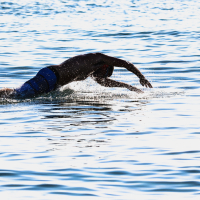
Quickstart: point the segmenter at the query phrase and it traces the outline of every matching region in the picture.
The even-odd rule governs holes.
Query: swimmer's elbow
[[[99,52],[95,52],[97,53],[93,53],[100,58],[102,58],[106,55],[104,54]]]
[[[93,55],[99,56],[103,56],[105,54],[98,52],[94,52],[96,53],[89,53],[85,55],[92,55],[95,56]]]
[[[104,55],[100,52],[96,52],[93,54],[101,56],[102,55]]]
[[[89,57],[88,58],[92,59],[98,62],[99,61],[104,59],[105,55],[105,54],[98,52],[94,53],[89,53],[85,55]]]

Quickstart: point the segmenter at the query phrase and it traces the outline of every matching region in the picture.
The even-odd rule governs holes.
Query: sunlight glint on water
[[[52,93],[34,99],[22,100],[0,99],[0,185],[0,198],[5,199],[64,199],[68,198],[73,199],[142,199],[148,200],[163,199],[199,199],[200,191],[200,181],[199,112],[199,94],[200,90],[199,71],[200,60],[199,51],[200,23],[199,13],[200,3],[196,1],[161,0],[125,1],[75,0],[25,1],[0,1],[0,87],[17,87],[35,75],[37,71],[43,67],[54,64],[58,64],[71,57],[80,54],[94,52],[100,52],[130,61],[137,66],[153,85],[153,89],[142,88],[136,76],[122,68],[115,68],[113,79],[125,82],[141,89],[146,93],[139,95],[124,89],[114,88],[105,88],[98,85],[90,79],[83,82],[69,84]]]

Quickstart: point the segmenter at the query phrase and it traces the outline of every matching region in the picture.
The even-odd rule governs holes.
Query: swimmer
[[[99,84],[105,87],[117,87],[126,88],[131,91],[139,93],[143,93],[143,91],[137,88],[125,83],[113,80],[109,78],[112,74],[115,67],[124,67],[129,71],[133,73],[139,78],[141,85],[147,87],[152,88],[152,86],[142,73],[131,63],[124,60],[113,57],[100,53],[88,53],[90,54],[79,55],[71,58],[65,61],[59,65],[54,65],[41,69],[36,75],[36,76],[24,83],[21,87],[14,89],[4,88],[0,90],[0,98],[21,98],[19,99],[33,98],[46,93],[53,91],[62,86],[70,83],[74,81],[80,81],[84,80],[89,77],[90,77]]]

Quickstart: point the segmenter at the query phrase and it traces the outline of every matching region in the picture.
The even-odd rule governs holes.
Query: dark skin
[[[79,55],[71,58],[65,61],[59,65],[55,65],[53,66],[57,71],[60,77],[58,83],[59,87],[70,83],[74,81],[80,81],[84,80],[89,77],[91,77],[99,84],[106,87],[119,87],[126,88],[132,91],[134,91],[138,93],[144,93],[141,90],[125,83],[116,81],[109,78],[101,77],[102,76],[95,77],[94,78],[93,73],[103,66],[102,65],[106,64],[112,66],[119,67],[123,67],[127,69],[129,71],[135,74],[140,80],[141,85],[147,87],[152,88],[152,86],[149,82],[139,70],[131,63],[124,60],[109,56],[106,55],[101,53],[88,53],[90,54]],[[14,91],[14,89],[10,89],[6,88],[1,90],[0,91],[0,97],[8,97],[12,95],[12,91]]]
[[[108,87],[123,87],[128,89],[132,91],[135,91],[134,87],[130,85],[120,82],[112,80],[108,78],[100,78],[94,77],[92,76],[93,72],[94,72],[102,66],[102,62],[110,66],[123,67],[135,74],[140,80],[141,85],[147,87],[152,88],[152,86],[149,82],[135,66],[131,63],[124,60],[109,56],[106,55],[101,53],[91,53],[89,54],[81,55],[73,57],[67,60],[59,65],[55,66],[56,70],[58,71],[60,75],[60,79],[58,84],[62,86],[74,81],[80,81],[84,80],[90,76],[91,77],[98,83],[103,86]],[[136,91],[140,90],[136,88]]]

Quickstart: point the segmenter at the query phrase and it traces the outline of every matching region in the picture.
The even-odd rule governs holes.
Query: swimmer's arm
[[[139,69],[137,68],[131,63],[127,61],[113,57],[109,56],[106,55],[101,53],[100,53],[95,54],[99,57],[99,59],[109,65],[119,67],[123,67],[135,74],[140,80],[141,85],[144,86],[151,88],[152,88],[152,86],[142,73],[141,73]]]
[[[108,78],[95,78],[97,77],[93,78],[97,83],[105,87],[120,87],[130,89],[128,90],[133,91],[139,93],[143,93],[143,91],[137,88],[125,83],[116,81]]]

